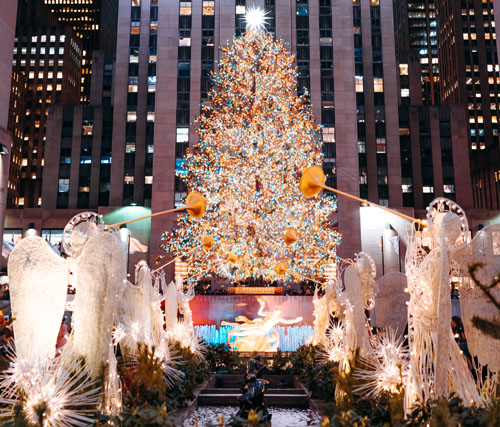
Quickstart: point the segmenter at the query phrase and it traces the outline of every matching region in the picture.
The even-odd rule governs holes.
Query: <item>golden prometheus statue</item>
[[[226,325],[231,326],[235,329],[228,331],[228,344],[235,350],[249,352],[272,352],[277,351],[279,344],[279,337],[278,333],[274,328],[276,325],[281,324],[291,325],[302,321],[302,317],[287,320],[281,317],[281,309],[279,306],[270,311],[264,311],[265,307],[265,302],[263,298],[257,298],[261,307],[258,312],[258,318],[251,320],[244,316],[238,316],[235,320],[237,323],[222,321],[221,325]]]

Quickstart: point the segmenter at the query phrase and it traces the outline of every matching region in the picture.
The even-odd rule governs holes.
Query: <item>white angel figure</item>
[[[167,332],[174,330],[177,324],[178,304],[178,294],[175,282],[171,282],[166,288],[165,297],[165,320],[166,328]],[[164,284],[165,281],[165,274],[162,272],[160,279]]]
[[[60,329],[65,309],[69,276],[69,263],[64,258],[57,256],[47,243],[41,237],[30,237],[22,240],[15,246],[8,260],[8,266],[10,289],[10,297],[17,356],[18,360],[33,360],[37,357],[41,360],[47,360],[55,355],[57,337]]]
[[[313,314],[314,318],[313,325],[313,329],[314,333],[309,342],[314,345],[327,345],[328,339],[326,333],[329,323],[329,318],[328,299],[327,295],[320,297],[318,295],[318,288],[316,288],[313,298],[313,303],[314,309]]]
[[[408,411],[416,400],[422,402],[441,396],[447,397],[453,389],[462,400],[471,404],[480,404],[480,397],[476,389],[473,378],[468,369],[466,361],[453,337],[451,327],[451,305],[450,290],[451,274],[450,253],[462,247],[467,242],[468,228],[463,210],[455,203],[443,198],[438,198],[432,202],[428,210],[428,222],[432,235],[432,247],[429,253],[422,247],[422,237],[416,231],[410,236],[406,260],[406,269],[410,298],[408,310],[408,334],[411,359],[409,380],[406,388],[405,403]]]

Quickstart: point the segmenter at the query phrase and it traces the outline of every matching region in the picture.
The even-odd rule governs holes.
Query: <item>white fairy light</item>
[[[0,418],[11,418],[14,414],[16,405],[21,404],[24,415],[29,423],[37,424],[43,416],[43,427],[62,426],[84,426],[93,423],[93,416],[97,411],[97,406],[100,396],[100,389],[82,366],[81,360],[72,354],[66,354],[55,359],[42,361],[39,359],[30,361],[13,359],[11,367],[0,374],[0,388],[2,392],[0,396],[0,403],[4,406],[0,412]]]
[[[268,19],[266,11],[259,7],[251,6],[247,11],[244,19],[246,26],[247,30],[255,31],[259,31],[264,29]]]

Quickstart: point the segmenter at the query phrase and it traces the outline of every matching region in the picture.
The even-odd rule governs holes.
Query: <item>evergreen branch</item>
[[[485,263],[479,262],[469,266],[469,274],[475,285],[480,289],[500,312],[500,301],[497,301],[493,294],[492,296],[491,290],[500,282],[500,276],[495,277],[489,285],[483,285],[476,276],[477,270],[485,267]]]
[[[472,321],[473,326],[492,337],[500,341],[500,319],[498,318],[491,320],[484,319],[477,316],[473,316]]]

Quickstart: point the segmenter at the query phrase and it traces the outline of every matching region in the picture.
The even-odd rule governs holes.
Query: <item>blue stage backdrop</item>
[[[196,334],[210,344],[228,343],[228,331],[233,327],[220,325],[222,321],[235,322],[236,316],[244,316],[251,320],[263,318],[258,313],[260,306],[259,299],[265,302],[264,312],[272,312],[276,307],[280,307],[282,319],[294,319],[300,316],[303,320],[292,325],[277,324],[273,329],[279,334],[279,350],[284,351],[294,351],[313,335],[313,305],[311,296],[243,295],[198,295],[190,302]]]

